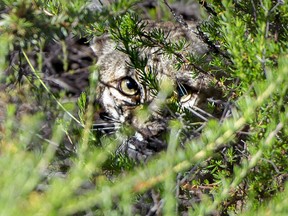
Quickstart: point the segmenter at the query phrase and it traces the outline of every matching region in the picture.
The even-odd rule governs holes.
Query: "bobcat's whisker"
[[[121,123],[119,120],[107,115],[103,115],[100,117],[104,120],[111,121],[117,123]]]
[[[111,126],[120,125],[119,123],[112,123],[108,122],[104,122],[102,123],[95,123],[91,126],[101,127],[106,126],[108,125],[109,126],[113,125]]]
[[[117,130],[121,128],[120,126],[109,126],[111,127],[108,126],[106,127],[94,127],[90,130]]]
[[[192,109],[194,109],[202,113],[203,114],[204,114],[209,117],[214,118],[216,118],[214,116],[200,108],[196,106],[192,106]]]
[[[120,124],[118,123],[107,123],[109,122],[105,123],[105,122],[103,123],[99,123],[93,124],[91,130],[94,131],[100,131],[107,132],[113,130],[111,131],[115,131],[119,129],[120,129]]]
[[[202,115],[191,108],[189,107],[187,107],[188,110],[192,112],[192,113],[200,118],[205,121],[208,121],[208,119]]]
[[[229,115],[230,117],[232,113],[231,112],[231,106],[227,103],[225,107],[223,113],[222,111],[222,115],[220,119],[221,122],[225,119],[229,117]]]
[[[120,129],[119,125],[118,127],[116,127],[112,125],[113,126],[93,126],[91,130],[104,130],[102,129],[106,130],[111,129],[115,130]]]
[[[94,128],[96,129],[92,128],[91,131],[99,131],[106,134],[114,134],[116,130],[120,129],[119,128],[115,128],[111,127],[112,128]]]

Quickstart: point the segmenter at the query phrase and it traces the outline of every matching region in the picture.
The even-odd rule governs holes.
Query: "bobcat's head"
[[[191,65],[184,65],[178,70],[176,70],[177,56],[168,56],[159,51],[159,47],[141,49],[141,54],[147,58],[147,62],[144,73],[154,76],[154,81],[162,87],[157,91],[147,84],[143,79],[143,72],[131,67],[130,59],[128,55],[116,49],[118,45],[107,35],[95,39],[92,48],[98,57],[99,81],[97,89],[97,102],[101,105],[102,111],[98,114],[102,121],[95,123],[94,128],[110,132],[117,129],[123,124],[129,124],[135,131],[134,135],[126,140],[123,144],[120,150],[137,159],[141,159],[145,158],[154,152],[158,152],[166,147],[166,143],[163,134],[167,129],[169,120],[180,117],[181,110],[190,111],[192,115],[197,116],[198,120],[204,122],[212,116],[206,110],[209,98],[214,98],[219,96],[219,91],[211,85],[212,78],[207,75],[195,71]],[[178,40],[183,36],[191,44],[185,49],[185,53],[202,54],[206,52],[207,48],[196,38],[191,38],[182,27],[171,23],[164,23],[159,25],[169,32],[170,39]],[[168,104],[172,101],[179,106],[177,112],[170,109]]]

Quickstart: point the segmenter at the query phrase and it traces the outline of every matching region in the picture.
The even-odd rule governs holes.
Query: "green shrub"
[[[125,156],[115,154],[121,133],[116,137],[103,137],[91,131],[92,119],[95,108],[92,100],[86,99],[95,97],[95,87],[97,83],[97,70],[92,62],[87,70],[90,71],[90,86],[78,97],[78,109],[64,92],[55,93],[43,79],[45,61],[43,52],[51,42],[58,41],[61,45],[61,51],[58,58],[63,60],[61,68],[64,72],[74,73],[68,66],[67,41],[70,36],[90,39],[107,31],[111,33],[114,39],[126,44],[131,50],[121,50],[131,56],[133,67],[143,70],[143,59],[137,58],[137,47],[150,45],[136,38],[142,32],[140,19],[134,14],[143,10],[134,0],[118,1],[99,11],[87,10],[87,3],[80,0],[67,1],[55,0],[44,1],[34,0],[1,0],[0,5],[1,14],[0,27],[0,45],[1,90],[0,166],[1,178],[0,211],[2,215],[133,215],[133,209],[137,203],[157,203],[165,215],[176,215],[188,211],[190,215],[227,214],[236,214],[253,215],[258,214],[287,215],[285,182],[287,177],[287,125],[288,39],[288,5],[279,0],[253,1],[199,1],[203,15],[203,20],[198,27],[198,34],[210,47],[212,59],[208,64],[191,56],[187,58],[190,64],[221,77],[219,83],[224,87],[228,105],[232,103],[231,116],[220,121],[210,120],[199,138],[186,141],[185,148],[176,148],[185,125],[176,120],[170,122],[170,132],[168,136],[168,149],[156,156],[146,164],[138,164]],[[174,44],[166,43],[163,33],[156,30],[149,35],[159,45],[164,46],[164,51],[171,55],[185,45],[183,41]],[[151,74],[143,74],[143,81],[157,92],[162,89]],[[166,19],[183,21],[172,14],[165,1],[158,6]],[[119,34],[122,26],[126,28],[134,28],[135,35]],[[203,193],[199,202],[191,201],[195,192]],[[154,17],[157,10],[150,8],[148,16]],[[187,206],[183,205],[183,198],[190,202]],[[204,179],[194,178],[199,172]],[[63,143],[70,143],[70,149]],[[151,200],[150,192],[155,200]]]

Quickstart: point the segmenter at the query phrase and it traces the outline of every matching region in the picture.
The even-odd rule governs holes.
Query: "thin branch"
[[[199,0],[199,4],[200,4],[205,8],[208,13],[214,15],[212,16],[217,16],[217,14],[208,4],[205,0],[203,1],[204,0]]]
[[[33,73],[39,81],[44,88],[52,97],[63,111],[72,119],[76,122],[82,127],[84,128],[84,125],[75,117],[67,110],[55,96],[43,81],[39,75],[37,73],[31,62],[28,57],[25,51],[23,49],[22,52],[31,69]]]
[[[170,7],[166,0],[163,0],[164,4],[168,7],[173,16],[177,22],[186,28],[188,28],[188,25],[184,19],[182,15],[177,15],[174,10]]]

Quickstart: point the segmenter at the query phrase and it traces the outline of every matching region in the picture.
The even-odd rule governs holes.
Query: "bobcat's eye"
[[[119,86],[119,90],[124,94],[130,96],[136,95],[138,93],[139,89],[139,87],[136,81],[130,77],[125,77],[127,78],[124,78],[120,81]]]
[[[178,100],[182,103],[184,103],[190,100],[192,96],[192,92],[188,90],[190,89],[189,88],[181,84],[179,86],[178,84],[177,90],[178,96]]]

